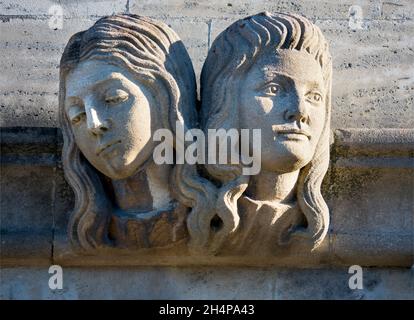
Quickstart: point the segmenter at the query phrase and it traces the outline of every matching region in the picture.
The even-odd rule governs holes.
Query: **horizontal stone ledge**
[[[1,253],[0,258],[0,265],[3,266],[50,265],[52,262],[52,230],[34,230],[16,231],[2,230],[0,236],[0,249]]]
[[[181,267],[188,266],[238,266],[261,267],[291,267],[310,268],[324,266],[342,266],[359,265],[367,267],[411,267],[414,262],[413,236],[409,234],[372,234],[334,233],[330,232],[323,244],[313,252],[293,252],[288,255],[262,256],[193,256],[186,253],[179,255],[169,255],[165,252],[146,250],[134,253],[130,251],[115,249],[93,255],[84,255],[73,251],[63,234],[55,235],[53,245],[41,235],[31,235],[30,239],[22,239],[22,235],[10,233],[3,236],[2,243],[2,253],[0,261],[1,266],[45,265],[52,263],[64,266],[173,266]]]
[[[344,158],[340,158],[335,161],[335,168],[339,169],[342,168],[356,168],[360,169],[379,168],[409,169],[414,169],[414,158],[389,157],[379,158],[366,157],[360,158],[362,157],[356,157],[350,159]]]
[[[356,234],[350,233],[346,234],[340,233],[334,233],[330,236],[332,253],[331,260],[334,265],[353,265],[355,264],[363,266],[404,266],[408,267],[414,264],[414,238],[412,234],[389,233],[375,234],[365,233],[367,234]]]
[[[63,267],[64,290],[58,292],[50,290],[47,284],[50,276],[47,267],[36,267],[2,268],[2,285],[0,289],[0,299],[101,299],[109,300],[118,299],[226,299],[230,300],[243,299],[267,299],[272,300],[301,299],[410,299],[414,299],[414,271],[406,268],[363,268],[363,289],[354,290],[349,288],[349,266],[342,268],[324,268],[310,269],[288,268],[199,268],[138,267],[134,268],[127,267],[103,268],[96,267],[86,268],[75,268]]]
[[[48,166],[52,167],[56,166],[57,162],[60,158],[62,139],[60,129],[56,128],[36,127],[5,127],[0,129],[1,144],[1,158],[0,156],[1,165],[6,166]]]
[[[2,146],[15,145],[34,145],[38,146],[45,145],[53,145],[58,141],[56,140],[61,140],[60,134],[58,137],[58,130],[60,133],[60,129],[56,128],[40,127],[2,127],[0,130],[1,142]]]
[[[382,156],[391,155],[397,155],[414,156],[414,129],[402,129],[387,128],[385,129],[338,129],[334,131],[334,150],[338,156],[351,155],[367,156],[374,155]]]
[[[35,166],[40,166],[51,167],[55,166],[58,158],[53,154],[39,154],[35,156],[25,155],[2,155],[1,160],[1,165],[14,166],[28,166],[26,165]]]

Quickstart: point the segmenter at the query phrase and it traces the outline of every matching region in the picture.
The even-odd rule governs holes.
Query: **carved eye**
[[[70,120],[72,124],[76,124],[83,120],[85,116],[86,115],[83,107],[76,105],[69,107],[68,115]]]
[[[129,94],[123,90],[119,89],[115,89],[117,90],[110,90],[107,94],[105,98],[105,101],[107,104],[114,105],[118,104],[125,101],[129,98]]]
[[[312,103],[318,103],[322,102],[323,99],[321,94],[318,92],[313,91],[306,94],[306,96],[307,100]]]
[[[279,90],[279,86],[276,84],[271,84],[267,85],[264,89],[264,93],[267,95],[271,96],[275,96]]]

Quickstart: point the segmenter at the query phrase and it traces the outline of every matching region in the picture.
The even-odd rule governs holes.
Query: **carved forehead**
[[[113,64],[98,60],[88,60],[80,63],[72,70],[68,74],[66,80],[66,96],[77,96],[83,91],[103,81],[112,79],[120,81],[135,81],[134,77],[125,69]]]
[[[255,63],[256,67],[252,69],[253,75],[259,79],[269,79],[275,76],[279,73],[286,75],[296,80],[307,82],[315,82],[323,86],[324,82],[321,66],[318,63],[313,57],[313,56],[303,51],[283,49],[278,49],[272,54],[263,55]]]

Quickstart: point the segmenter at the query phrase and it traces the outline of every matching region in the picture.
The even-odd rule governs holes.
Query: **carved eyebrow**
[[[277,71],[263,70],[265,73],[265,82],[258,87],[261,88],[264,86],[281,79],[286,82],[293,82],[296,80],[301,80],[303,83],[303,80],[296,77],[293,77],[283,72]],[[323,91],[323,87],[318,81],[314,80],[307,80],[305,79],[307,86],[311,89],[317,89]]]
[[[265,72],[264,81],[260,83],[257,87],[257,90],[259,90],[268,85],[275,82],[280,82],[281,79],[283,83],[284,82],[292,82],[293,80],[294,79],[284,73],[278,72],[273,71],[271,72]]]
[[[90,86],[88,88],[94,89],[97,87],[104,85],[109,82],[116,82],[120,84],[124,84],[125,82],[125,80],[119,77],[117,73],[111,73],[107,78],[99,80],[94,83]],[[80,99],[79,96],[69,96],[64,100],[66,100],[65,103],[67,103],[72,99]],[[82,91],[86,89],[87,88],[81,88],[83,89]]]
[[[309,82],[308,83],[308,88],[312,90],[316,90],[315,89],[320,91],[324,93],[324,89],[323,85],[322,88],[319,83],[315,81],[311,81]]]
[[[273,81],[279,79],[287,80],[290,81],[294,80],[294,78],[287,74],[283,72],[277,71],[271,71],[267,70],[265,73],[265,79],[270,79],[267,81]]]
[[[93,84],[92,87],[93,88],[98,87],[108,82],[115,82],[122,83],[126,82],[122,79],[121,79],[113,73],[110,76],[105,79],[100,80]]]

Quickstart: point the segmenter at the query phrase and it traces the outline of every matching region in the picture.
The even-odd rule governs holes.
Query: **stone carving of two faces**
[[[132,15],[121,15],[102,18],[86,31],[75,34],[70,40],[62,56],[60,68],[60,117],[64,140],[63,161],[66,178],[75,192],[75,207],[69,218],[68,234],[73,246],[91,252],[106,248],[122,248],[136,252],[143,249],[222,255],[273,255],[298,245],[311,249],[319,246],[327,233],[329,222],[328,209],[320,192],[320,186],[329,164],[329,127],[332,66],[327,44],[319,29],[306,19],[298,15],[261,13],[235,22],[218,36],[209,51],[201,76],[201,107],[197,108],[196,82],[192,64],[184,46],[176,34],[165,24],[148,18]],[[197,127],[207,134],[209,129],[261,129],[261,145],[250,140],[247,152],[258,156],[262,170],[256,175],[244,175],[239,164],[191,164],[185,163],[155,164],[152,153],[160,142],[153,139],[157,129],[168,129],[177,137],[177,125],[186,131]]]

